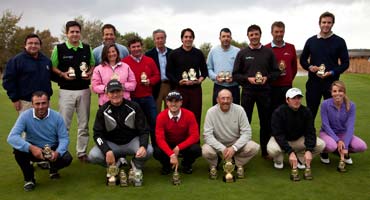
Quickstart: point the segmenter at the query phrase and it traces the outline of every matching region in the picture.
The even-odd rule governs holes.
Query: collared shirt
[[[142,56],[141,56],[138,58],[130,54],[130,55],[137,63],[141,63],[140,62],[142,58]]]
[[[329,38],[330,37],[335,33],[331,32],[328,36],[323,36],[319,33],[317,34],[317,38],[320,39],[320,38],[325,39]]]
[[[58,50],[57,46],[55,46],[52,52],[51,59],[53,67],[57,67],[59,64],[58,54]],[[69,41],[66,41],[65,43],[68,49],[72,49],[77,52],[78,48],[83,48],[83,45],[81,41],[79,41],[79,45],[76,47],[69,43]],[[95,66],[95,59],[93,55],[92,49],[90,46],[90,62],[91,66]]]
[[[157,47],[156,49],[158,53],[158,59],[160,66],[159,65],[160,69],[161,79],[162,81],[167,80],[168,80],[167,76],[166,75],[166,69],[167,59],[166,55],[167,53],[167,49],[166,47],[164,52],[161,52]]]
[[[47,115],[43,118],[41,119],[37,117],[35,113],[35,109],[33,107],[32,111],[33,109],[32,113],[33,111],[33,118],[40,120],[42,120],[48,118],[50,113],[50,108],[48,108]]]
[[[261,42],[257,48],[255,48],[250,45],[248,45],[250,49],[261,49],[263,45],[262,46]]]
[[[283,44],[279,46],[280,45],[275,44],[273,40],[271,43],[271,47],[273,48],[278,47],[276,48],[281,48],[285,46],[285,41],[283,41]]]
[[[178,114],[175,116],[169,111],[171,110],[168,110],[168,114],[170,119],[174,118],[172,117],[177,117],[177,120],[178,122],[181,117],[181,109],[180,109]]]

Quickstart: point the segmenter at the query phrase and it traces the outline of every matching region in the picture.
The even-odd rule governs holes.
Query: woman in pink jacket
[[[101,106],[109,100],[105,92],[106,85],[110,80],[115,79],[120,81],[124,89],[123,96],[126,99],[131,100],[130,96],[130,92],[134,91],[136,87],[136,81],[135,76],[133,72],[130,68],[128,64],[120,61],[119,55],[119,51],[114,43],[104,46],[102,53],[102,63],[96,67],[93,72],[92,81],[92,88],[93,92],[97,93],[99,98],[99,106]]]

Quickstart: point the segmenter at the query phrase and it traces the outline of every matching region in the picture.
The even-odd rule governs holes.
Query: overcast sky
[[[348,48],[370,48],[370,0],[330,0],[326,1],[312,0],[287,0],[283,1],[261,0],[209,0],[183,1],[169,0],[94,0],[63,0],[59,1],[45,0],[0,0],[0,11],[2,12],[7,9],[18,15],[22,13],[22,19],[18,25],[22,27],[27,26],[32,26],[39,30],[50,29],[52,35],[60,37],[62,28],[67,20],[71,20],[75,17],[81,15],[88,20],[98,19],[105,23],[113,23],[121,34],[128,32],[138,32],[140,36],[145,37],[150,36],[153,30],[159,28],[166,30],[167,34],[167,46],[174,48],[181,46],[180,34],[181,30],[188,27],[193,29],[195,33],[195,45],[199,45],[205,42],[210,42],[213,46],[219,44],[218,38],[219,30],[224,27],[230,28],[233,34],[233,38],[239,42],[248,41],[246,35],[247,27],[252,24],[258,24],[262,30],[262,43],[265,44],[271,41],[270,27],[273,21],[283,21],[286,25],[285,41],[293,43],[297,49],[302,49],[307,38],[319,32],[318,20],[321,13],[329,11],[335,14],[336,18],[333,31],[346,40]]]

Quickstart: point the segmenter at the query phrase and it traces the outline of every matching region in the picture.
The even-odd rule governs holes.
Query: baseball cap
[[[298,88],[290,88],[286,93],[286,98],[293,98],[297,96],[299,96],[303,97],[303,95],[300,89]]]
[[[170,101],[174,99],[177,100],[181,100],[183,99],[181,95],[178,91],[170,91],[165,99]]]
[[[107,85],[107,92],[111,92],[115,90],[123,90],[122,84],[117,80],[116,79],[112,79],[114,80],[109,81]]]

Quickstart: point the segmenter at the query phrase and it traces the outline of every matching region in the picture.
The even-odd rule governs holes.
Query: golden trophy
[[[218,76],[220,79],[220,80],[224,81],[225,79],[225,75],[224,71],[220,71],[218,74]]]
[[[193,81],[197,80],[196,75],[196,70],[195,72],[194,68],[190,68],[188,73],[189,79],[189,80]]]
[[[127,176],[124,170],[125,169],[121,169],[119,173],[120,186],[123,187],[127,187],[128,185]]]
[[[52,159],[52,150],[48,144],[46,144],[43,149],[42,152],[44,158],[48,160]]]
[[[88,77],[87,70],[88,72],[89,68],[86,63],[87,62],[81,62],[80,67],[81,72],[82,70],[81,77],[85,78]]]
[[[281,60],[279,64],[279,69],[281,73],[280,72],[280,76],[285,76],[286,74],[286,64],[284,60]]]
[[[258,84],[262,84],[263,80],[263,78],[262,73],[258,71],[255,76],[255,82]]]
[[[112,77],[111,75],[111,80],[115,79],[116,80],[120,81],[120,78],[118,74],[117,73],[113,73]]]
[[[319,70],[317,71],[317,75],[319,75],[323,76],[325,73],[325,68],[326,70],[325,64],[321,64],[319,67]]]
[[[225,174],[224,179],[223,177],[224,182],[229,183],[236,181],[235,180],[235,178],[233,174],[234,168],[235,170],[235,165],[233,164],[231,160],[226,160],[224,165],[223,167]]]
[[[226,81],[229,81],[232,77],[231,73],[229,72],[231,71],[226,71],[224,76]]]
[[[75,71],[73,67],[69,67],[67,73],[69,77],[75,77],[76,76]]]
[[[117,181],[116,177],[118,174],[118,170],[119,170],[117,166],[113,164],[113,165],[108,166],[107,171],[106,178],[107,176],[107,184],[108,186],[112,186],[116,185],[116,181]]]
[[[142,72],[140,77],[141,79],[141,83],[142,83],[146,84],[148,81],[147,76],[145,72]]]
[[[180,185],[181,181],[179,171],[178,173],[177,165],[176,167],[172,177],[172,181],[173,185]]]
[[[185,70],[182,74],[182,80],[188,80],[188,74]]]

